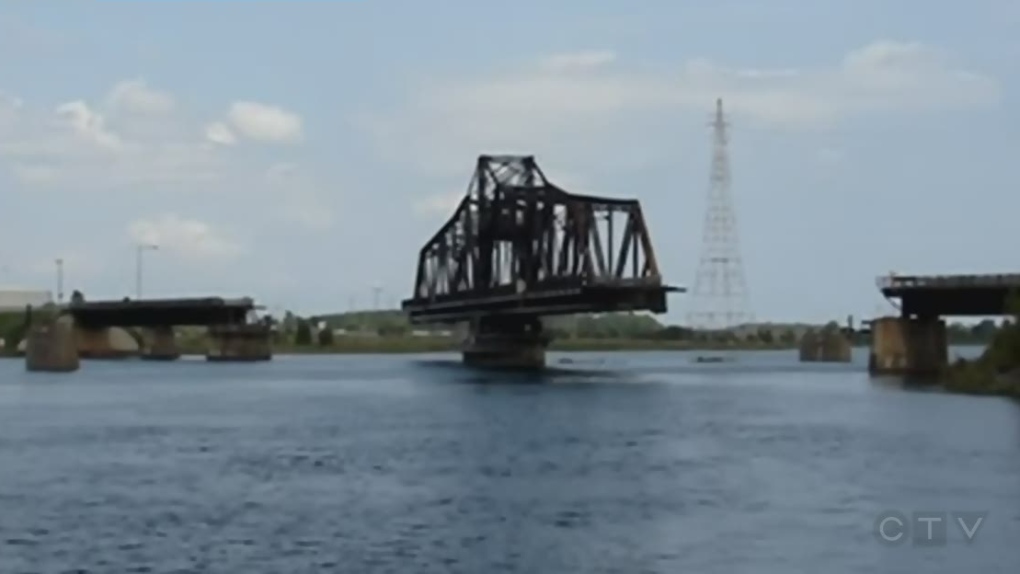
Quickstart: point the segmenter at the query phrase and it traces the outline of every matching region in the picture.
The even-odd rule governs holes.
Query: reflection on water
[[[860,349],[853,364],[798,364],[794,352],[741,353],[733,363],[698,364],[688,352],[550,354],[551,371],[538,375],[468,370],[452,355],[397,357],[280,357],[268,364],[208,364],[204,361],[91,363],[74,376],[25,373],[19,361],[0,363],[0,572],[461,572],[584,573],[599,572],[1013,572],[1020,561],[1020,407],[1006,400],[901,391],[892,381],[868,379]],[[889,547],[872,536],[875,517],[887,510],[991,510],[986,523],[969,547],[957,539],[940,548]]]

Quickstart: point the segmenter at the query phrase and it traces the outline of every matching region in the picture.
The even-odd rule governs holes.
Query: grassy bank
[[[1014,293],[1009,302],[1008,310],[1012,316],[1011,320],[998,329],[982,355],[974,360],[958,360],[946,369],[942,377],[943,387],[952,392],[981,395],[994,395],[1020,398],[1020,294]]]
[[[948,391],[962,394],[1003,396],[1016,398],[1020,398],[1020,374],[1017,370],[1007,371],[1000,371],[983,358],[971,361],[959,360],[948,368],[943,378],[943,386]]]
[[[973,360],[959,359],[947,368],[942,377],[942,383],[945,389],[952,392],[977,395],[993,395],[1020,398],[1020,328],[1015,323],[1000,330],[981,356]]]

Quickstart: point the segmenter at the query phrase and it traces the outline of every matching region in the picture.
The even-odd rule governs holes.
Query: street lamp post
[[[64,261],[62,257],[55,259],[57,278],[56,276],[57,284],[57,301],[58,305],[63,304],[64,288],[63,290],[64,278],[63,267]]]
[[[153,251],[158,250],[158,245],[152,244],[138,244],[136,254],[136,298],[140,300],[142,298],[143,276],[143,253],[146,251]]]

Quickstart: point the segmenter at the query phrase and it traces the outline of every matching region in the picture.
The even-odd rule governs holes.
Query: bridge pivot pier
[[[579,195],[567,192],[549,181],[531,156],[479,156],[469,189],[448,221],[420,250],[413,295],[401,303],[412,324],[468,324],[470,333],[463,346],[463,360],[468,365],[505,368],[544,368],[549,337],[542,330],[541,316],[628,311],[666,312],[666,293],[683,289],[664,285],[638,200]]]
[[[470,323],[470,330],[462,350],[463,361],[466,365],[479,367],[505,369],[540,369],[545,367],[545,357],[550,338],[544,333],[542,323],[539,317],[508,317],[493,316],[480,318]]]
[[[206,357],[208,361],[229,362],[267,361],[272,359],[271,342],[271,334],[269,326],[259,323],[215,325],[208,328],[208,344]]]

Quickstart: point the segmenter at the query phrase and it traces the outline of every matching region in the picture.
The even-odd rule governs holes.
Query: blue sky
[[[133,295],[137,241],[158,242],[160,251],[145,254],[145,293],[150,296],[245,294],[271,305],[309,313],[371,304],[374,284],[387,304],[410,294],[418,249],[448,215],[480,152],[534,153],[550,178],[573,191],[640,198],[664,273],[669,282],[691,286],[699,252],[710,152],[709,118],[715,97],[723,97],[730,115],[733,185],[752,311],[761,320],[817,320],[874,313],[882,302],[873,281],[882,272],[1007,272],[1016,270],[1016,251],[1009,243],[1019,208],[1020,111],[1015,94],[1020,85],[1020,7],[1010,0],[937,1],[801,0],[686,2],[395,2],[39,2],[0,3],[0,186],[5,190],[0,238],[0,284],[53,288],[55,257],[65,258],[66,285],[94,298]],[[681,295],[671,300],[670,321],[681,321],[691,300]]]

